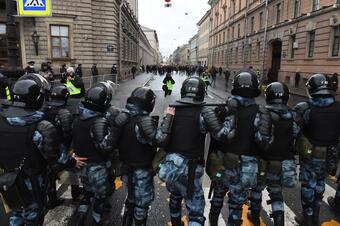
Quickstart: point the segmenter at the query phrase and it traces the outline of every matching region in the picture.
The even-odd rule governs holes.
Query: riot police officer
[[[87,212],[91,203],[92,196],[94,199],[92,214],[92,222],[96,225],[101,225],[104,202],[105,202],[109,187],[108,175],[106,163],[109,156],[113,149],[113,135],[109,121],[106,119],[105,115],[110,103],[112,96],[111,92],[104,87],[98,86],[94,86],[89,89],[85,96],[85,100],[82,102],[84,106],[79,109],[79,116],[74,120],[72,133],[75,155],[78,156],[87,158],[87,164],[79,173],[84,189],[84,197],[78,209],[78,225],[84,225]]]
[[[72,139],[72,129],[73,117],[69,110],[66,109],[66,106],[69,95],[69,92],[67,88],[64,84],[60,84],[53,87],[51,91],[49,100],[43,110],[45,114],[44,120],[51,122],[56,128],[59,135],[61,139],[61,143],[60,148],[61,148],[61,152],[65,158],[63,161],[68,158],[70,158],[69,151],[71,145]],[[49,174],[49,189],[48,193],[49,203],[48,207],[53,208],[61,204],[62,200],[57,198],[56,187],[56,183],[57,175],[52,170]],[[72,194],[74,194],[74,189],[72,189]]]
[[[259,148],[259,174],[257,184],[251,191],[250,201],[251,200],[248,216],[255,225],[260,226],[260,214],[262,199],[262,192],[266,186],[270,197],[269,203],[272,205],[272,212],[271,216],[273,217],[275,226],[284,226],[284,208],[282,192],[282,187],[293,188],[297,183],[296,166],[294,158],[294,140],[297,136],[299,132],[299,128],[294,121],[292,110],[288,108],[287,104],[289,97],[289,92],[288,87],[284,84],[279,82],[275,82],[268,85],[265,94],[266,101],[267,105],[264,107],[260,107],[260,112],[257,116],[256,121],[256,128],[257,130],[255,138]]]
[[[223,174],[221,179],[229,189],[229,210],[228,225],[233,226],[238,226],[242,224],[242,208],[248,199],[248,192],[251,187],[256,185],[256,179],[258,171],[257,156],[257,151],[255,143],[255,128],[254,124],[259,108],[254,99],[256,97],[260,95],[259,85],[256,75],[253,71],[241,70],[234,78],[231,92],[233,96],[230,97],[227,102],[227,115],[225,123],[227,126],[227,139],[228,145],[223,154],[224,165],[226,169]]]
[[[300,167],[301,194],[303,214],[301,217],[297,217],[296,220],[300,225],[319,225],[319,215],[320,207],[325,189],[325,180],[326,174],[335,174],[338,161],[338,154],[336,148],[339,140],[340,128],[340,103],[335,100],[335,92],[331,78],[322,74],[316,74],[310,77],[306,85],[310,97],[309,101],[300,103],[295,108],[296,114],[295,119],[301,127],[303,134],[311,145],[311,149],[304,150],[300,155]]]
[[[115,124],[120,131],[120,138],[118,144],[120,159],[124,165],[125,171],[123,174],[123,181],[127,184],[128,190],[128,195],[125,204],[125,211],[123,221],[123,226],[131,226],[133,219],[136,226],[146,226],[148,210],[154,198],[154,191],[152,163],[154,157],[156,153],[157,147],[164,146],[170,133],[174,113],[174,109],[169,108],[165,111],[166,115],[159,129],[157,121],[148,115],[153,111],[156,97],[154,93],[151,89],[144,87],[139,87],[134,90],[127,101],[126,109],[121,112],[114,120]]]
[[[168,144],[165,148],[167,154],[165,160],[161,165],[159,173],[160,179],[166,183],[167,188],[170,193],[170,201],[169,205],[172,225],[177,226],[181,225],[181,217],[182,201],[184,198],[189,214],[189,225],[204,225],[205,219],[204,214],[205,200],[200,178],[204,175],[203,165],[205,164],[204,159],[204,149],[206,132],[210,132],[214,138],[219,140],[223,135],[223,128],[216,115],[213,109],[203,107],[205,94],[205,84],[199,77],[192,77],[185,80],[182,85],[181,92],[181,99],[176,102],[176,113],[171,131],[171,136]]]
[[[43,212],[46,198],[45,188],[46,180],[46,167],[49,166],[53,169],[60,169],[61,167],[57,160],[63,159],[60,153],[58,141],[59,141],[58,134],[54,126],[50,123],[43,120],[44,114],[38,110],[42,105],[44,100],[41,87],[33,80],[20,80],[14,84],[13,91],[13,99],[11,105],[0,115],[0,161],[2,184],[0,191],[9,207],[13,210],[10,219],[10,225],[43,225],[44,216]],[[84,163],[76,159],[70,159],[66,165],[70,167],[76,166],[81,167]]]

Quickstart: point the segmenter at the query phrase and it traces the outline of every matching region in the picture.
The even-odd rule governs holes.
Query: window
[[[232,58],[233,54],[233,48],[231,48],[230,51],[230,55],[229,56],[231,57],[229,57],[231,65],[233,62]]]
[[[233,40],[235,36],[234,35],[235,31],[234,33],[235,29],[236,28],[232,27],[232,40]]]
[[[336,25],[338,26],[335,26],[333,31],[334,33],[333,39],[332,54],[333,58],[335,56],[339,56],[340,42],[340,25]]]
[[[257,42],[257,47],[256,45],[257,53],[257,60],[261,59],[260,58],[261,52],[261,47],[260,42]]]
[[[52,58],[66,58],[70,57],[69,52],[69,27],[67,26],[52,25],[51,28],[51,42]]]
[[[238,11],[241,11],[241,5],[242,1],[240,0],[239,1],[239,6]]]
[[[220,32],[219,37],[219,44],[221,44],[222,40],[222,35],[221,37],[222,34]]]
[[[223,33],[223,43],[225,43],[225,35],[226,35],[224,31]]]
[[[291,35],[289,39],[289,58],[292,58],[290,59],[294,58],[295,51],[294,46],[294,42],[295,44],[296,37],[295,35]]]
[[[251,17],[250,28],[250,32],[253,33],[254,31],[254,17]]]
[[[263,12],[260,12],[259,15],[259,19],[260,29],[264,28],[264,24],[263,21],[264,23],[263,16]]]
[[[308,57],[313,57],[314,55],[315,39],[315,31],[311,31],[310,33],[309,31],[309,36],[308,51]]]
[[[234,15],[235,14],[236,4],[235,0],[232,0],[232,5],[233,3],[232,10],[232,14]]]
[[[312,5],[313,3],[312,7],[312,11],[314,11],[319,10],[320,4],[320,0],[311,0],[313,1]]]
[[[238,61],[238,47],[236,47],[235,50],[235,63],[239,62]]]
[[[240,29],[240,24],[238,24],[238,32],[237,30],[238,34],[237,32],[237,37],[240,38],[240,31],[241,27]]]
[[[296,18],[300,16],[300,0],[295,0],[294,5],[294,18]]]
[[[280,3],[276,5],[276,23],[280,23],[281,13],[281,3]]]
[[[6,24],[0,24],[0,58],[1,64],[3,60],[1,59],[6,58],[7,58],[7,45],[6,28]]]

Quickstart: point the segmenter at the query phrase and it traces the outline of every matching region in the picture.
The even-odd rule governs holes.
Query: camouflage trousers
[[[262,196],[262,192],[266,187],[270,197],[270,203],[272,207],[272,212],[284,211],[284,206],[282,192],[282,187],[292,188],[296,186],[297,182],[296,165],[294,160],[286,160],[281,163],[282,165],[281,172],[277,173],[267,171],[266,169],[266,174],[258,177],[258,182],[256,186],[251,189],[250,196],[251,204],[250,209],[253,211],[261,211]]]
[[[125,214],[129,216],[133,215],[134,219],[141,221],[147,218],[148,211],[150,206],[154,199],[154,187],[153,174],[152,170],[142,169],[138,169],[133,171],[132,171],[130,176],[132,177],[130,180],[131,184],[129,184],[129,176],[125,175],[122,178],[122,179],[128,188],[132,192],[133,196],[128,195],[125,202]]]
[[[304,213],[310,216],[313,215],[313,209],[320,207],[325,189],[326,167],[325,160],[314,158],[310,159],[306,158],[301,160],[300,161],[300,172],[301,190],[301,200]]]
[[[204,193],[203,191],[201,179],[204,173],[203,167],[199,164],[196,168],[194,182],[194,187],[192,197],[188,198],[188,173],[189,171],[188,166],[189,160],[182,156],[175,153],[173,153],[166,156],[165,162],[161,166],[161,168],[159,172],[159,176],[162,181],[166,182],[166,186],[170,194],[170,201],[169,205],[170,209],[170,214],[172,218],[181,218],[182,201],[184,198],[186,206],[189,213],[189,226],[203,226],[205,221],[204,213],[205,203]]]
[[[92,198],[94,198],[93,205],[92,217],[97,223],[100,222],[102,217],[104,206],[105,201],[108,193],[109,185],[107,167],[105,163],[89,163],[83,168],[79,171],[79,175],[84,189],[84,197],[79,206],[78,211],[81,214],[86,214],[88,210],[91,203]]]
[[[246,156],[242,155],[240,158],[240,166],[233,168],[227,168],[223,175],[222,181],[224,181],[226,187],[229,187],[229,198],[228,202],[229,206],[229,210],[228,225],[239,225],[242,221],[242,211],[243,205],[247,203],[250,188],[255,186],[257,181],[258,167],[257,161],[256,157],[250,156]]]
[[[12,226],[23,226],[21,225],[30,226],[42,226],[43,224],[44,217],[43,212],[43,207],[38,205],[38,202],[34,201],[27,207],[19,209],[14,209],[11,213],[11,215],[9,219],[9,225]],[[44,190],[46,186],[44,185],[47,181],[44,181],[42,176],[38,177],[38,182],[42,191]],[[32,191],[32,185],[29,179],[25,180],[25,184],[29,191]],[[46,200],[46,195],[44,195],[43,200]],[[32,197],[34,197],[33,193],[32,192]]]

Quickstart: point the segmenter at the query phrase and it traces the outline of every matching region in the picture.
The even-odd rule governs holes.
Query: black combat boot
[[[248,211],[247,216],[247,217],[254,225],[255,226],[260,226],[260,209],[250,209],[250,211]]]
[[[181,219],[181,217],[177,217],[175,218],[171,217],[171,225],[174,226],[183,226],[184,225]]]
[[[320,210],[320,206],[315,206],[313,209],[313,222],[314,226],[318,226],[320,225],[319,216]]]
[[[340,213],[340,198],[328,197],[327,201],[328,201],[329,206],[331,207],[334,212],[339,213]]]
[[[217,215],[214,213],[210,212],[209,215],[209,222],[210,226],[218,226],[218,223],[219,215]]]
[[[140,220],[134,219],[135,225],[136,226],[146,226],[147,219],[145,218],[146,219]]]
[[[304,214],[298,217],[295,217],[295,221],[301,226],[314,226],[313,221],[313,216],[306,215],[305,212]]]
[[[273,212],[272,216],[274,221],[274,225],[277,226],[282,226],[286,225],[284,223],[284,211],[277,211]]]

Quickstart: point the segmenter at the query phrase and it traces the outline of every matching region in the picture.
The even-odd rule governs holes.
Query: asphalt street
[[[138,76],[133,80],[122,82],[117,90],[112,102],[113,105],[121,108],[125,106],[126,100],[132,91],[138,86],[146,85],[153,89],[157,96],[155,109],[152,115],[156,115],[163,116],[164,109],[170,104],[180,97],[180,89],[182,82],[186,79],[186,75],[173,75],[175,82],[173,94],[165,98],[162,89],[162,81],[164,77],[157,75],[143,74]],[[153,226],[161,226],[170,225],[170,220],[168,207],[169,195],[164,184],[155,176],[155,191],[156,195],[149,214],[148,221],[148,225]],[[76,204],[71,201],[70,190],[61,185],[59,192],[66,201],[64,205],[60,206],[55,209],[48,212],[45,219],[44,226],[69,226],[74,225],[74,215],[76,208]],[[116,184],[117,190],[110,200],[113,207],[110,212],[106,214],[106,218],[105,225],[116,226],[121,225],[122,215],[124,208],[124,202],[127,192],[126,188],[118,178]],[[300,197],[300,186],[295,187],[297,188],[284,190],[286,225],[296,225],[293,217],[301,212]],[[331,210],[326,203],[327,197],[334,196],[336,186],[333,178],[327,180],[325,196],[321,211],[322,226],[340,226],[340,215],[336,216]],[[219,103],[224,102],[228,94],[225,90],[222,78],[220,78],[215,88],[211,88],[206,99],[207,103]],[[262,215],[263,225],[274,225],[269,217],[271,208],[266,204],[266,200],[269,199],[268,194],[265,190],[264,193],[263,208]],[[203,183],[206,201],[205,216],[208,216],[210,204],[208,197],[210,182],[207,176],[204,176]],[[219,225],[226,225],[228,212],[227,207],[227,196],[220,220]],[[290,102],[292,104],[302,100],[302,97],[293,97]],[[244,217],[244,221],[243,225],[248,226],[253,225]],[[186,212],[183,208],[183,219],[186,223]],[[257,99],[259,103],[264,103],[263,96]],[[1,218],[0,225],[6,225],[4,221],[5,217]],[[246,217],[247,205],[244,205],[244,215]],[[209,225],[207,220],[206,225]]]

